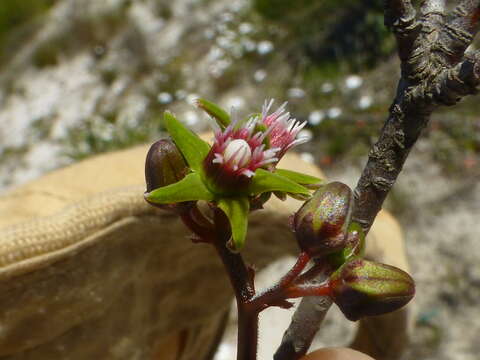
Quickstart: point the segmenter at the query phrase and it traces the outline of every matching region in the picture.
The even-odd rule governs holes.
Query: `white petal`
[[[223,153],[224,159],[226,163],[231,163],[240,167],[247,165],[250,161],[252,155],[250,147],[246,141],[242,139],[236,139],[230,141],[228,145],[225,149]]]

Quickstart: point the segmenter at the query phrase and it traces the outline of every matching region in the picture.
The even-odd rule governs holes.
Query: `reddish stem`
[[[309,261],[311,257],[305,252],[301,252],[303,253],[300,253],[295,264],[290,270],[288,273],[283,276],[279,283],[280,288],[281,287],[285,287],[293,282],[299,275],[303,270]]]
[[[310,269],[296,278],[295,281],[296,284],[304,284],[316,279],[321,275],[329,275],[332,271],[329,264],[325,262],[319,263],[321,262],[316,262],[314,266]]]
[[[304,276],[300,275],[311,258],[305,252],[301,252],[295,264],[286,275],[282,277],[278,284],[259,296],[255,295],[253,272],[245,263],[241,255],[230,251],[226,246],[231,237],[231,229],[229,221],[225,214],[219,209],[215,207],[213,223],[208,220],[196,206],[195,206],[181,214],[181,218],[188,228],[202,241],[210,243],[214,246],[225,267],[234,291],[237,303],[238,323],[237,360],[256,360],[258,340],[258,316],[261,311],[270,306],[278,306],[286,308],[292,305],[286,299],[314,294],[321,295],[328,293],[324,285],[305,286],[299,279],[308,279],[307,274],[317,273],[318,265],[307,272]]]
[[[258,337],[258,311],[249,304],[250,300],[254,297],[255,293],[253,278],[251,271],[246,265],[240,254],[233,253],[228,249],[226,245],[231,236],[231,230],[228,219],[220,209],[214,209],[215,236],[213,243],[222,261],[227,272],[235,294],[237,304],[238,320],[237,360],[256,360]]]
[[[294,285],[285,290],[285,294],[290,298],[295,298],[309,296],[331,296],[331,290],[328,282],[317,285]]]

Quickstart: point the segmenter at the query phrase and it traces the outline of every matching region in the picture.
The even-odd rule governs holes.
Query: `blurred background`
[[[367,155],[386,117],[399,75],[399,64],[395,54],[395,41],[383,25],[382,0],[295,0],[72,0],[0,0],[0,191],[36,178],[45,172],[96,154],[154,140],[162,134],[161,113],[168,108],[195,130],[207,129],[207,118],[192,106],[192,101],[199,96],[215,101],[239,114],[258,112],[265,98],[275,98],[277,106],[287,100],[293,117],[309,122],[301,134],[313,140],[297,149],[305,160],[319,165],[329,177],[355,185]],[[480,122],[478,97],[470,97],[454,108],[437,112],[410,157],[386,205],[403,225],[413,274],[418,283],[417,310],[411,346],[405,359],[478,359],[480,326],[480,268],[478,261],[480,257],[480,192],[478,178],[480,174]],[[351,328],[333,314],[323,331],[326,344],[345,344],[338,338]]]

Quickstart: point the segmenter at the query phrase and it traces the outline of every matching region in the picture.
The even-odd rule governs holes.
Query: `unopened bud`
[[[354,321],[366,316],[382,315],[398,309],[404,306],[413,298],[415,291],[415,286],[414,281],[409,274],[404,271],[393,266],[357,258],[346,263],[331,275],[329,281],[332,299],[348,319]]]
[[[182,155],[174,143],[170,138],[166,138],[156,141],[150,148],[147,154],[145,166],[145,176],[147,188],[147,192],[150,192],[157,188],[169,185],[178,181],[185,177],[189,170],[189,169]]]
[[[313,194],[313,197],[302,206],[294,216],[293,222],[296,238],[301,249],[306,252],[312,257],[320,257],[341,250],[346,244],[347,239],[346,232],[351,216],[351,209],[353,202],[353,195],[351,189],[345,184],[338,182],[333,182],[323,186]]]
[[[165,138],[157,141],[150,148],[147,154],[145,166],[146,191],[150,192],[158,188],[163,187],[178,182],[186,176],[190,170],[185,160],[173,141],[169,138]],[[151,204],[162,209],[176,211],[181,211],[190,206],[190,202],[166,205],[149,202]]]

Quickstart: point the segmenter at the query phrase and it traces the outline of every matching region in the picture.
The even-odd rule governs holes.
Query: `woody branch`
[[[446,0],[424,0],[417,12],[410,0],[385,0],[385,25],[395,34],[401,66],[401,74],[396,94],[377,142],[371,147],[368,159],[354,192],[355,200],[353,215],[353,221],[360,223],[366,234],[369,231],[378,212],[401,171],[410,151],[429,121],[432,113],[437,107],[454,105],[465,96],[476,93],[480,83],[480,52],[468,52],[467,50],[479,29],[480,23],[480,0],[461,0],[450,14],[446,14]],[[311,319],[300,328],[292,321],[275,356],[275,360],[289,360],[298,359],[305,354],[329,307],[324,298],[320,297],[314,300],[307,298],[303,299],[293,319]]]

